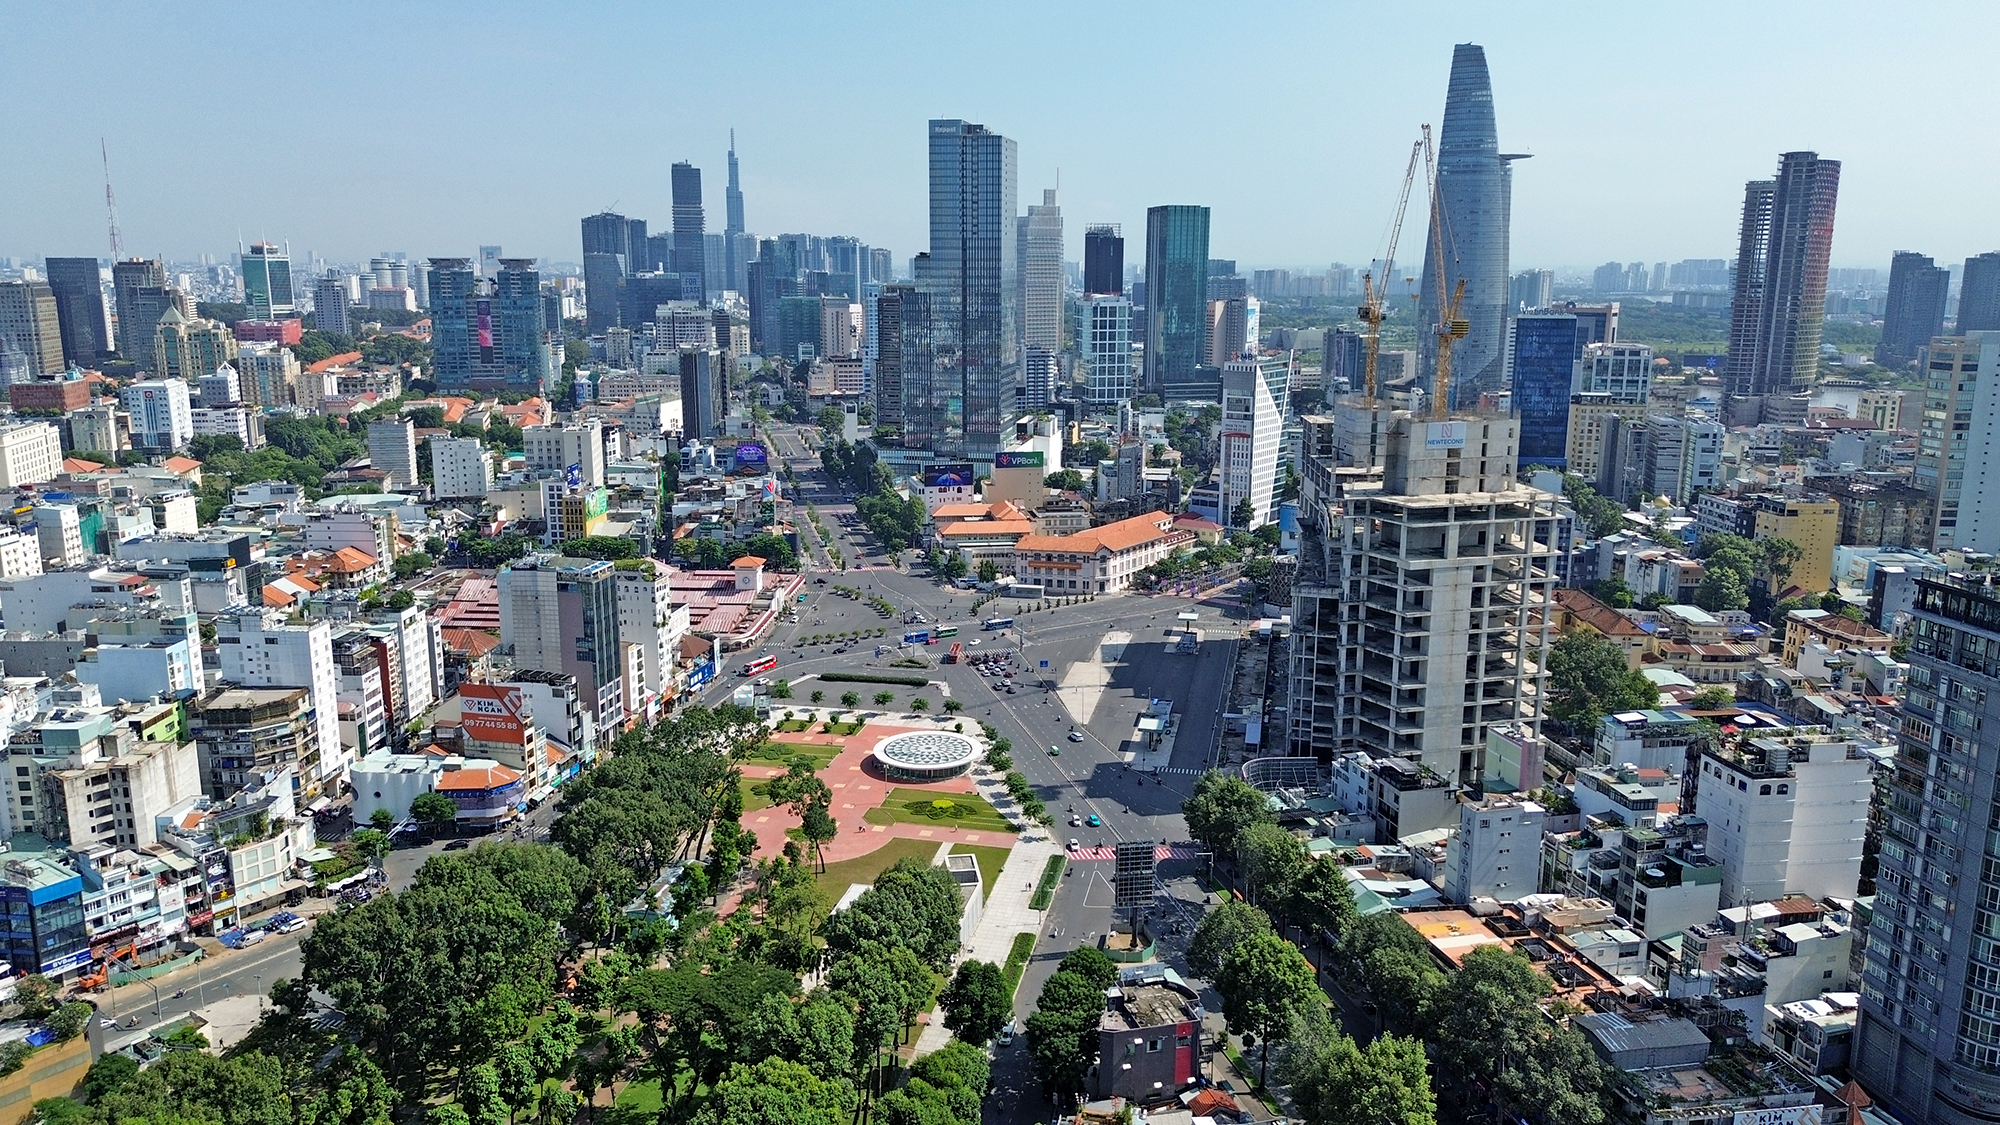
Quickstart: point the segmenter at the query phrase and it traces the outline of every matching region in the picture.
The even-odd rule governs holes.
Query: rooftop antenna
[[[108,216],[109,244],[112,259],[115,263],[123,258],[122,238],[108,165],[108,145],[101,136],[100,145],[105,181],[105,193]]]

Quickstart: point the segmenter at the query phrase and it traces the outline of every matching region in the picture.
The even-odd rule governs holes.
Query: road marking
[[[1086,846],[1066,849],[1066,856],[1072,861],[1111,861],[1116,859],[1116,848],[1108,846]],[[1197,853],[1193,847],[1185,845],[1157,845],[1153,853],[1156,862],[1172,859],[1196,859]]]

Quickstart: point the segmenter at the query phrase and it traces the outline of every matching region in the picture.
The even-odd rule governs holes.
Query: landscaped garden
[[[950,793],[898,787],[891,789],[882,805],[865,811],[864,818],[870,824],[884,825],[900,823],[984,831],[1012,832],[1013,828],[1002,815],[984,800],[972,794]]]

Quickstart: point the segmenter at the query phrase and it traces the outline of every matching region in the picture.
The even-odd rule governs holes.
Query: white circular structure
[[[978,760],[981,752],[977,743],[966,735],[943,731],[913,731],[896,734],[886,739],[873,750],[872,754],[889,780],[920,782],[941,780],[962,775]]]

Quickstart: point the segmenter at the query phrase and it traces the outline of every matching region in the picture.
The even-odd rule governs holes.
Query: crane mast
[[[1429,149],[1429,127],[1425,125],[1423,139],[1413,142],[1382,262],[1384,278],[1379,288],[1374,284],[1371,271],[1363,271],[1363,301],[1356,312],[1364,324],[1364,381],[1366,402],[1371,405],[1376,401],[1378,360],[1381,326],[1387,315],[1384,305],[1393,271],[1396,251],[1419,160]]]
[[[1452,355],[1455,342],[1469,334],[1470,322],[1461,315],[1466,281],[1461,273],[1446,299],[1446,257],[1447,239],[1434,155],[1428,143],[1430,131],[1426,125],[1424,153],[1430,195],[1432,250],[1437,267],[1435,271],[1440,322],[1432,328],[1437,339],[1432,417],[1437,420],[1448,418]]]

